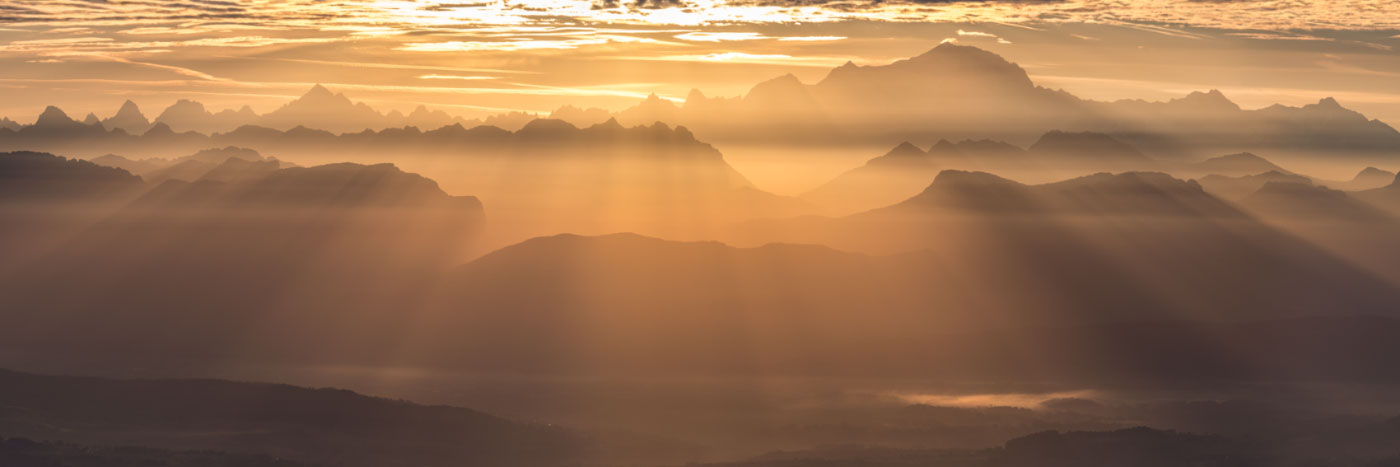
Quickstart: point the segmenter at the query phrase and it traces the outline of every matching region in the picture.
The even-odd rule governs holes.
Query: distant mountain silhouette
[[[1161,173],[1133,172],[1118,174],[1103,173],[1049,184],[1029,186],[985,173],[954,171],[943,171],[924,192],[888,209],[924,209],[932,207],[971,211],[979,213],[1031,214],[1080,213],[1101,215],[1182,216],[1197,218],[1230,218],[1243,216],[1239,211],[1205,192],[1200,185],[1192,181],[1182,181]]]
[[[134,102],[127,100],[112,117],[102,120],[102,125],[109,130],[120,129],[130,134],[142,134],[150,128],[151,123]]]
[[[202,103],[185,99],[181,99],[167,108],[152,121],[158,125],[164,125],[170,130],[204,132],[213,132],[228,128],[233,128],[251,123],[258,117],[251,107],[245,106],[237,111],[227,109],[216,113],[208,111]]]
[[[1212,158],[1196,163],[1186,165],[1180,170],[1195,175],[1215,175],[1231,177],[1237,177],[1274,171],[1285,174],[1292,173],[1253,153],[1237,153]]]
[[[256,123],[262,126],[283,129],[301,126],[312,126],[317,129],[339,132],[361,131],[367,128],[381,128],[389,125],[385,116],[363,103],[355,103],[342,94],[336,94],[318,84],[304,95],[272,112],[261,116]]]
[[[283,385],[206,380],[122,380],[29,374],[0,370],[0,403],[9,409],[0,415],[0,427],[10,436],[99,444],[134,444],[157,448],[184,450],[216,450],[270,457],[324,465],[367,466],[398,465],[537,465],[574,462],[587,458],[591,444],[584,436],[556,428],[513,422],[468,409],[422,405],[361,395],[346,390],[305,388]],[[265,460],[263,465],[280,465]]]
[[[1400,133],[1389,126],[1346,109],[1329,97],[1302,107],[1275,106],[1256,110],[1242,109],[1217,90],[1191,93],[1184,97],[1164,102],[1129,101],[1097,102],[1037,86],[1022,68],[992,53],[974,47],[944,43],[918,56],[884,65],[860,66],[849,63],[833,69],[816,84],[805,84],[788,75],[755,85],[744,97],[710,98],[694,90],[681,107],[653,100],[615,114],[624,124],[650,124],[657,120],[691,127],[704,139],[746,157],[745,146],[860,144],[886,147],[899,141],[933,141],[937,139],[992,139],[1026,145],[1050,130],[1106,133],[1160,160],[1182,161],[1213,154],[1249,151],[1299,157],[1384,157],[1400,147]],[[599,115],[561,112],[560,117],[576,116],[595,122]]]
[[[1290,219],[1359,221],[1364,222],[1391,221],[1396,219],[1380,209],[1350,197],[1344,192],[1304,183],[1291,182],[1269,181],[1254,193],[1242,199],[1240,203],[1251,211],[1270,217]]]
[[[171,160],[160,158],[151,158],[136,160],[131,159],[124,156],[113,154],[107,154],[105,155],[93,158],[90,161],[95,164],[108,167],[119,168],[135,174],[142,173],[168,166]]]
[[[1374,167],[1366,167],[1359,172],[1349,180],[1316,180],[1316,183],[1335,189],[1347,191],[1356,191],[1365,190],[1383,187],[1390,184],[1396,178],[1396,173],[1384,170]]]
[[[1373,167],[1367,167],[1361,171],[1350,181],[1354,189],[1366,189],[1366,188],[1383,186],[1393,180],[1396,176],[1395,172],[1383,170]]]
[[[1086,132],[1074,133],[1051,131],[1042,136],[1028,150],[1038,158],[1043,165],[1054,167],[1074,167],[1103,170],[1143,170],[1159,166],[1156,162],[1145,156],[1134,147],[1117,140],[1107,134]]]
[[[885,155],[867,161],[866,165],[849,171],[801,197],[839,213],[857,212],[895,203],[918,193],[943,169],[1007,171],[1018,173],[1044,172],[1080,174],[1108,170],[1158,169],[1159,164],[1143,155],[1134,148],[1107,135],[1094,133],[1071,133],[1052,131],[1044,135],[1028,150],[1007,143],[989,140],[965,140],[957,143],[941,140],[925,152],[907,141]]]
[[[223,148],[201,150],[193,154],[171,160],[159,159],[147,159],[140,161],[126,161],[111,159],[104,160],[113,163],[151,167],[139,173],[152,185],[157,185],[167,180],[197,181],[229,160],[242,160],[252,162],[270,161],[273,169],[278,168],[280,164],[274,159],[267,159],[255,150],[230,146]]]
[[[1270,171],[1249,175],[1233,177],[1214,174],[1199,178],[1199,182],[1206,191],[1223,199],[1235,201],[1255,193],[1267,184],[1275,182],[1308,185],[1313,184],[1312,180],[1307,177],[1277,170]]]
[[[1389,185],[1381,187],[1353,192],[1352,195],[1357,198],[1382,208],[1392,213],[1400,214],[1400,177],[1395,177]]]

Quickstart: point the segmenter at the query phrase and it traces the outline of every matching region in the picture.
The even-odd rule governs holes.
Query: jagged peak
[[[136,115],[142,115],[138,105],[132,100],[128,99],[122,104],[116,114],[117,115],[131,114]]]
[[[183,109],[190,109],[197,110],[201,112],[205,112],[205,106],[200,102],[188,99],[178,99],[175,103],[171,105],[170,109],[174,109],[178,108]]]
[[[61,109],[51,105],[46,107],[36,120],[34,126],[60,125],[68,125],[76,122],[72,119]]]
[[[1231,110],[1240,110],[1239,106],[1225,96],[1222,92],[1217,89],[1211,89],[1206,92],[1194,91],[1182,98],[1172,100],[1171,102],[1181,104],[1188,104],[1203,107],[1224,109]]]

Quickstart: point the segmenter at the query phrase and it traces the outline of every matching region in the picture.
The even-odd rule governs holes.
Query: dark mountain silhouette
[[[1240,200],[1240,204],[1252,212],[1271,218],[1318,220],[1334,220],[1368,222],[1392,221],[1396,219],[1380,209],[1350,197],[1344,192],[1306,183],[1269,181],[1255,192]]]
[[[179,450],[215,450],[265,456],[315,464],[357,466],[408,465],[545,465],[575,462],[586,457],[591,446],[583,436],[556,428],[512,422],[472,410],[442,406],[429,406],[365,396],[344,390],[302,388],[284,385],[205,380],[121,380],[28,374],[0,370],[0,403],[8,409],[0,415],[0,426],[11,436],[99,445],[128,444]]]
[[[5,117],[0,117],[0,130],[17,130],[23,127],[19,123]]]
[[[184,451],[126,446],[108,447],[97,447],[57,442],[43,442],[22,438],[0,438],[0,463],[9,467],[103,467],[137,465],[143,466],[154,465],[173,467],[312,467],[310,464],[260,455],[233,454],[214,451]]]
[[[1307,177],[1277,170],[1269,171],[1250,175],[1234,177],[1219,175],[1208,175],[1199,179],[1199,183],[1207,192],[1226,200],[1239,200],[1256,192],[1268,183],[1274,182],[1312,185],[1312,180]]]
[[[124,170],[102,166],[86,161],[65,158],[46,153],[28,152],[0,153],[0,201],[6,203],[22,203],[71,198],[88,199],[126,194],[141,186],[141,179]]]

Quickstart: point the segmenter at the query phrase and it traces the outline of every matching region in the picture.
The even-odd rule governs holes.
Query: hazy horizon
[[[0,465],[7,467],[340,467],[449,466],[974,467],[1379,466],[1400,461],[1400,114],[1400,3],[1379,1],[958,1],[512,0],[477,2],[344,0],[0,1]]]

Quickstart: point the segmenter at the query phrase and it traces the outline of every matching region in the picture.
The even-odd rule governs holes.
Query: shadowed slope
[[[316,355],[340,358],[378,353],[362,343],[394,322],[392,311],[413,308],[439,273],[470,256],[484,213],[476,198],[447,196],[433,181],[388,165],[337,164],[325,166],[246,172],[227,181],[166,182],[60,245],[28,263],[4,281],[2,299],[8,320],[23,324],[3,330],[6,340],[39,359],[63,359],[71,355],[92,357],[94,349],[106,349],[111,359],[140,355],[152,362],[169,362],[173,352],[196,360],[224,354],[248,354],[292,360]],[[322,345],[302,345],[296,342],[308,335],[320,336]]]
[[[583,437],[560,429],[516,423],[471,410],[441,406],[429,406],[365,396],[343,390],[302,388],[284,385],[205,380],[123,380],[27,374],[0,370],[0,403],[9,409],[0,414],[0,426],[8,435],[91,444],[132,444],[158,448],[216,450],[267,455],[326,465],[365,466],[404,465],[546,465],[575,461],[587,455],[588,444]]]

